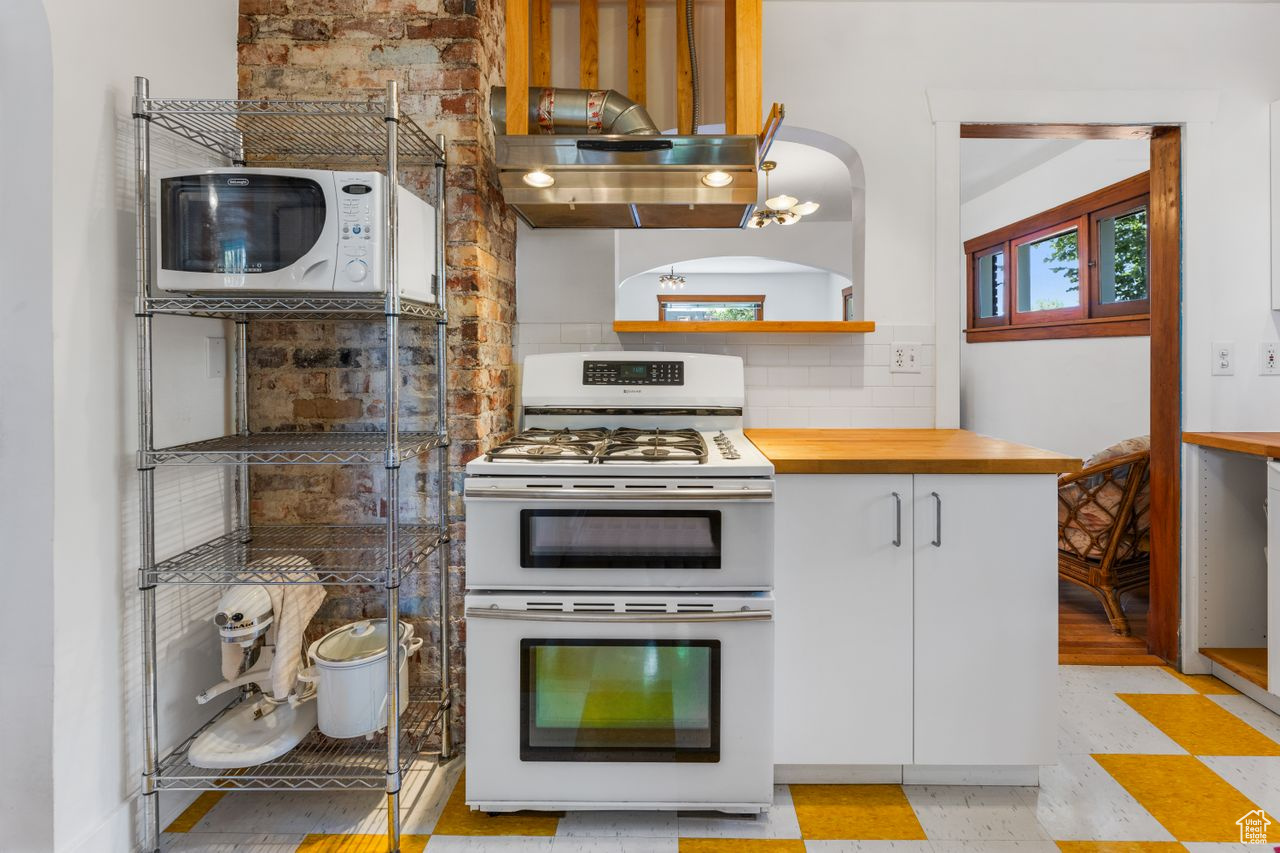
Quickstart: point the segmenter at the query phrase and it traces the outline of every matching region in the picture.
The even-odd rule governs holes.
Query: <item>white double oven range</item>
[[[473,808],[494,812],[528,809],[690,809],[756,813],[772,802],[774,509],[772,464],[743,436],[744,369],[738,357],[652,352],[594,352],[529,356],[522,379],[523,432],[467,465],[467,752],[466,801]]]

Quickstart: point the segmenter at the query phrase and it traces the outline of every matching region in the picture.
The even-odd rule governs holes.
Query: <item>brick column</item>
[[[487,112],[489,87],[500,82],[504,52],[502,5],[490,0],[241,0],[239,28],[239,93],[242,98],[344,99],[382,96],[388,79],[400,82],[402,108],[431,134],[444,133],[448,141],[446,269],[449,336],[450,527],[452,534],[449,579],[456,608],[452,615],[454,685],[463,684],[461,605],[465,527],[461,497],[462,465],[511,431],[513,424],[512,329],[515,317],[514,260],[515,220],[500,197]],[[370,429],[382,424],[383,328],[377,324],[327,322],[250,325],[250,416],[253,429]],[[254,520],[372,522],[383,517],[381,469],[274,468],[254,474]],[[433,428],[433,352],[427,328],[406,321],[401,359],[407,369],[402,428]],[[367,615],[382,615],[377,588],[333,588],[313,627],[315,632]],[[401,600],[432,648],[438,635],[437,589],[418,578],[406,579]],[[424,471],[410,466],[401,478],[406,519],[425,512],[434,488]],[[435,682],[439,662],[432,653],[413,667],[415,684]],[[425,189],[431,170],[410,169],[401,178]],[[460,689],[454,694],[460,724],[464,709]]]

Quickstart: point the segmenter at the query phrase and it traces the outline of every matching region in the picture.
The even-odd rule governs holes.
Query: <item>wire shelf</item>
[[[153,450],[146,454],[146,459],[152,465],[185,464],[365,464],[386,463],[386,432],[281,432],[252,434],[248,436],[231,435]],[[400,432],[398,461],[409,459],[419,454],[448,444],[447,437],[437,433],[415,432]]]
[[[238,699],[159,762],[155,782],[158,790],[217,791],[253,790],[289,790],[304,791],[369,789],[386,790],[387,748],[385,734],[379,734],[371,738],[335,739],[327,737],[314,730],[295,749],[273,761],[251,767],[231,770],[195,767],[187,759],[188,750],[197,737],[242,701]],[[444,708],[437,698],[421,690],[411,691],[407,709],[401,717],[401,738],[400,761],[402,772],[408,771],[416,760],[435,756],[428,751],[439,731]]]
[[[154,125],[164,128],[192,142],[237,162],[326,166],[385,166],[387,157],[386,101],[361,101],[222,100],[148,99],[141,101],[140,112]],[[444,161],[440,148],[415,121],[401,113],[398,121],[397,152],[400,165],[435,165]]]
[[[386,303],[381,295],[344,296],[323,294],[284,296],[266,294],[227,296],[219,294],[147,298],[146,305],[149,313],[207,317],[223,319],[311,320],[330,319],[383,319],[386,315]],[[400,317],[419,318],[443,322],[445,315],[440,305],[401,298]]]
[[[225,534],[158,563],[148,575],[147,583],[210,584],[252,583],[275,584],[317,583],[339,585],[353,584],[382,585],[387,579],[386,527],[382,525],[261,525]],[[427,525],[400,525],[397,564],[401,573],[416,571],[449,536],[439,527]]]

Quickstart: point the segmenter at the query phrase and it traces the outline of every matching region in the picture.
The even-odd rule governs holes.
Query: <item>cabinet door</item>
[[[1055,763],[1057,617],[1056,594],[1056,479],[1050,475],[916,475],[915,480],[915,724],[914,763],[921,765],[1027,765]]]
[[[912,553],[911,542],[912,478],[908,475],[784,475],[776,478],[776,589],[775,762],[781,764],[910,764],[912,747]]]

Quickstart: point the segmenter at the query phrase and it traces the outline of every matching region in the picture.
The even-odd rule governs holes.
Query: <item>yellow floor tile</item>
[[[1195,757],[1179,755],[1112,755],[1093,756],[1137,801],[1180,842],[1239,842],[1239,828],[1235,821],[1258,807]],[[1271,843],[1280,843],[1280,825],[1271,829]]]
[[[561,813],[527,812],[490,816],[484,812],[473,811],[465,804],[465,774],[461,774],[454,787],[432,833],[436,835],[477,836],[550,836],[555,835]]]
[[[1171,842],[1111,841],[1057,841],[1057,845],[1063,853],[1186,853],[1186,848],[1178,842]]]
[[[171,833],[184,833],[188,832],[207,815],[210,810],[225,796],[225,792],[203,792],[163,831]]]
[[[711,838],[680,838],[678,847],[679,853],[805,853],[805,842],[799,839],[733,839]]]
[[[1211,675],[1185,674],[1180,672],[1173,667],[1165,666],[1163,670],[1204,695],[1235,695],[1238,691]]]
[[[1195,755],[1280,756],[1280,745],[1223,708],[1201,695],[1151,694],[1118,694],[1120,698],[1187,751]]]
[[[295,853],[384,853],[387,849],[387,836],[383,834],[315,834],[306,836]],[[401,835],[400,853],[423,853],[429,836],[425,835]]]
[[[813,840],[926,840],[926,835],[900,785],[790,785],[790,791],[803,838]]]

